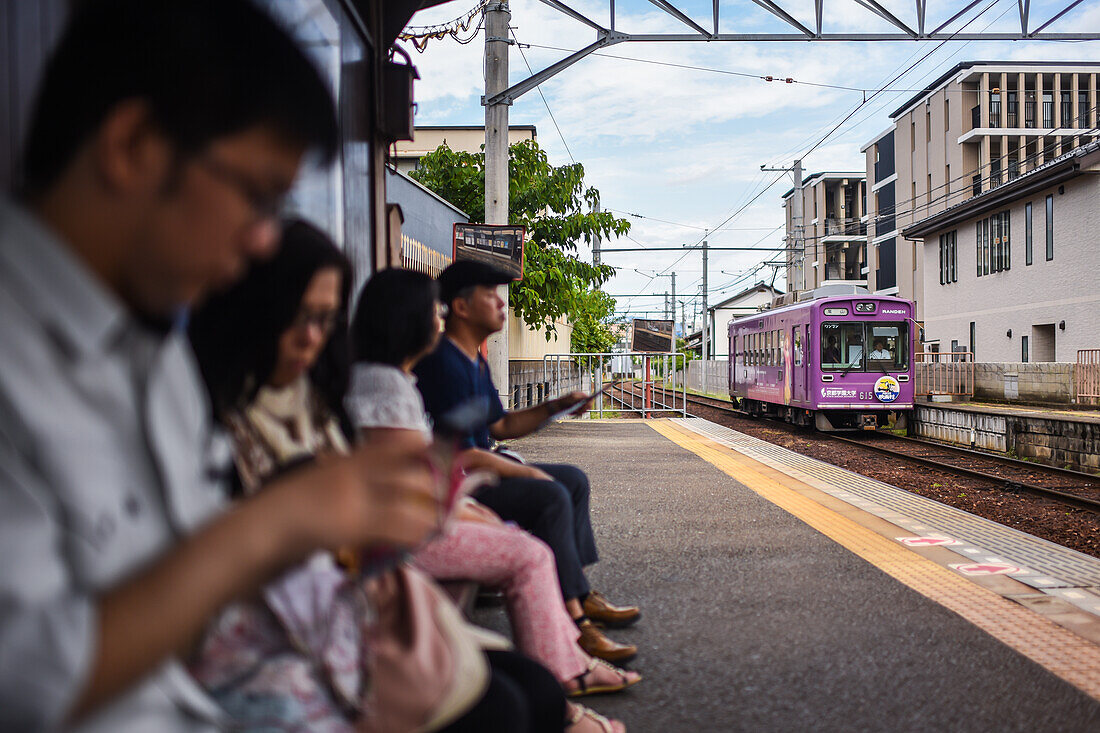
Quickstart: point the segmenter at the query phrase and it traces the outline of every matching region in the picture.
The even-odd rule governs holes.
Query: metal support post
[[[673,343],[675,347],[675,338],[676,330],[675,326],[676,314],[676,272],[671,272],[671,317],[674,322],[673,329]]]
[[[485,103],[485,221],[489,224],[508,224],[509,212],[508,141],[510,100]],[[509,33],[510,10],[507,2],[489,2],[484,9],[486,35],[485,42],[485,99],[490,100],[508,87]],[[488,339],[488,359],[491,373],[505,408],[510,405],[508,332],[510,323],[506,322],[505,328]],[[503,284],[500,288],[502,298],[508,303],[508,286]]]
[[[708,304],[708,243],[705,238],[702,242],[702,316],[703,320],[701,333],[702,337],[702,359],[705,364],[709,357],[710,351],[710,344]]]
[[[598,267],[601,263],[601,245],[602,243],[598,232],[593,241],[593,265]],[[594,213],[600,213],[601,209],[598,201],[594,208]]]

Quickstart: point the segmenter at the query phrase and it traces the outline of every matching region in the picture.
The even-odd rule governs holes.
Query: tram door
[[[807,402],[807,373],[809,359],[807,355],[808,342],[806,336],[806,325],[796,325],[791,328],[792,362],[792,388],[791,401],[796,402]]]

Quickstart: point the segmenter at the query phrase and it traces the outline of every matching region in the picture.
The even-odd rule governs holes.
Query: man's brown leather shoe
[[[617,606],[612,604],[597,591],[591,591],[584,601],[583,606],[584,613],[598,625],[610,628],[621,628],[631,625],[640,618],[640,609],[635,606]]]
[[[637,647],[633,645],[621,644],[608,638],[593,624],[591,620],[585,619],[578,624],[581,636],[578,642],[582,649],[591,656],[603,659],[609,662],[618,664],[629,660],[637,655]]]

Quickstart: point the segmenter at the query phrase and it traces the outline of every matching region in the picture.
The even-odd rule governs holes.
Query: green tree
[[[579,242],[591,243],[597,238],[605,240],[627,234],[631,223],[606,212],[594,211],[600,200],[597,189],[585,186],[583,164],[577,163],[556,167],[550,164],[546,155],[534,141],[522,141],[509,147],[509,223],[527,227],[524,278],[510,287],[510,305],[532,330],[543,330],[548,340],[555,331],[555,321],[566,315],[575,325],[583,321],[581,341],[575,335],[573,345],[605,344],[610,331],[603,335],[594,323],[607,323],[613,312],[613,301],[610,307],[594,294],[615,272],[609,265],[594,266],[576,257]],[[475,223],[485,221],[484,182],[484,154],[453,151],[445,144],[422,158],[411,177],[467,213]]]
[[[573,327],[571,338],[571,350],[576,353],[609,353],[618,341],[610,326],[614,320],[615,302],[611,296],[599,290],[591,290],[581,294],[578,298],[578,309],[570,315],[570,321]]]

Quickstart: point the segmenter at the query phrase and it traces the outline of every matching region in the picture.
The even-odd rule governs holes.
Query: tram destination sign
[[[646,353],[668,353],[673,351],[673,320],[658,320],[634,319],[632,324],[631,343],[631,351]]]
[[[467,259],[480,261],[511,274],[516,281],[523,278],[525,226],[454,223],[454,260]]]

